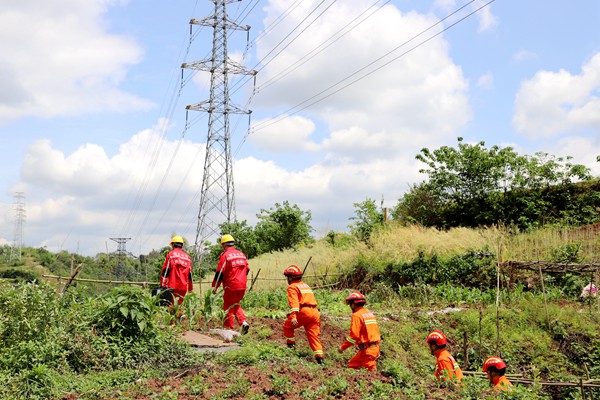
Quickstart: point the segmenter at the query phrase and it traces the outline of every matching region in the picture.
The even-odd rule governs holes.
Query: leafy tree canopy
[[[351,233],[360,240],[365,242],[368,241],[374,230],[381,226],[383,226],[385,217],[382,209],[383,199],[379,210],[375,201],[375,200],[368,198],[365,201],[353,204],[355,208],[355,216],[349,219],[355,222],[349,226]]]
[[[500,222],[513,223],[526,227],[546,222],[549,216],[556,219],[568,217],[576,221],[572,214],[576,210],[573,194],[567,190],[551,192],[549,188],[592,179],[589,168],[572,162],[572,157],[557,157],[540,151],[533,156],[521,156],[511,147],[493,146],[487,149],[483,141],[473,144],[464,143],[460,136],[457,147],[444,146],[434,150],[423,148],[415,158],[427,166],[419,171],[428,176],[428,180],[412,186],[407,194],[400,199],[392,215],[400,221],[440,227],[489,225]]]
[[[290,205],[288,201],[284,201],[283,204],[275,203],[275,207],[268,210],[262,209],[257,216],[259,220],[256,226],[255,230],[262,252],[278,251],[288,248],[292,248],[301,243],[306,242],[311,240],[310,233],[314,230],[310,224],[312,216],[310,211],[302,211],[296,204]]]

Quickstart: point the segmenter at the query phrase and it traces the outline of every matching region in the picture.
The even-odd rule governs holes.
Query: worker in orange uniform
[[[185,295],[193,290],[192,267],[192,260],[189,254],[183,250],[184,241],[181,236],[174,236],[171,241],[170,245],[172,250],[167,253],[161,271],[159,284],[161,288],[169,288],[172,294],[171,303],[174,305],[176,298],[179,306],[181,304]]]
[[[436,361],[434,375],[439,381],[446,380],[455,380],[459,382],[463,379],[463,375],[462,371],[452,355],[446,350],[447,340],[446,336],[440,330],[434,330],[427,336],[426,343],[429,345],[430,353],[436,357]]]
[[[486,359],[483,364],[483,372],[487,372],[487,375],[491,385],[493,386],[494,391],[498,392],[503,391],[512,391],[512,384],[505,375],[507,366],[505,362],[500,358],[495,356],[491,356]]]
[[[235,241],[232,235],[226,234],[221,237],[221,246],[223,251],[220,255],[214,278],[212,282],[212,293],[216,294],[217,290],[222,283],[223,287],[223,310],[227,311],[223,324],[224,328],[233,330],[234,326],[234,317],[240,326],[242,335],[247,334],[250,326],[240,304],[245,294],[247,283],[247,276],[249,272],[249,267],[247,259],[244,253],[235,248]]]
[[[376,361],[379,356],[380,350],[380,334],[374,314],[364,308],[367,299],[359,292],[357,291],[350,294],[346,299],[346,303],[352,310],[350,330],[349,334],[339,348],[337,352],[342,353],[348,348],[355,345],[358,347],[358,351],[354,357],[348,362],[348,367],[355,369],[365,368],[370,371],[376,370]]]
[[[283,271],[288,283],[287,291],[287,295],[289,307],[289,312],[286,320],[283,325],[283,332],[288,347],[295,348],[295,337],[294,332],[296,328],[304,327],[308,342],[318,364],[324,365],[324,356],[322,344],[319,338],[320,332],[320,316],[316,299],[309,285],[301,281],[303,273],[297,265],[291,265]]]

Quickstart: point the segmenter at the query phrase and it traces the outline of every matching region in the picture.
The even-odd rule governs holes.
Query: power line
[[[277,123],[290,116],[298,113],[328,98],[372,74],[416,49],[448,30],[490,4],[496,0],[491,0],[431,36],[379,66],[365,73],[358,78],[325,95],[326,93],[380,61],[441,23],[463,9],[476,0],[472,0],[442,19],[385,54],[323,90],[298,104],[280,113],[268,122],[260,123],[253,127],[250,133],[260,130]],[[317,98],[322,95],[324,97]],[[316,100],[311,102],[314,98]]]

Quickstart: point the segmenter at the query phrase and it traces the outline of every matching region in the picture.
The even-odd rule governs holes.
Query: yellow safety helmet
[[[228,234],[226,234],[222,236],[221,240],[221,244],[232,242],[236,242],[235,241],[232,235]]]
[[[174,236],[171,240],[170,244],[177,243],[184,244],[184,241],[182,237],[180,236]]]

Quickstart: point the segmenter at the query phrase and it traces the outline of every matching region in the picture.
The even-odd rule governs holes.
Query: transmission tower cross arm
[[[253,76],[257,74],[257,70],[248,70],[238,63],[230,59],[229,59],[219,67],[215,67],[213,60],[208,58],[203,60],[187,63],[183,63],[180,68],[209,72],[226,72],[234,74],[243,75],[251,75]]]
[[[219,25],[219,21],[215,20],[214,16],[210,16],[200,19],[191,19],[189,23],[190,25],[194,25],[207,26],[215,28]],[[226,17],[224,22],[226,22],[228,28],[231,28],[245,31],[249,31],[252,27],[248,25],[240,25]]]

